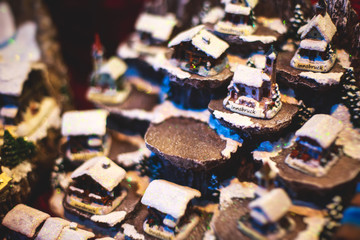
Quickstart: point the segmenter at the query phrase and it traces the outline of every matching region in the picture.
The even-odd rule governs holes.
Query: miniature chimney
[[[100,38],[98,33],[96,33],[95,36],[95,41],[92,47],[92,52],[94,63],[94,71],[97,76],[97,74],[102,64],[103,60],[103,47],[101,43]]]
[[[319,15],[325,16],[327,9],[327,2],[326,4],[325,0],[319,0],[316,5],[316,14]]]
[[[265,73],[270,77],[271,87],[273,89],[276,83],[276,64],[277,54],[272,44],[269,50],[266,54],[266,62],[264,72]]]
[[[266,162],[265,162],[261,169],[255,173],[255,177],[256,177],[258,182],[258,186],[259,186],[267,190],[270,190],[274,188],[275,186],[274,179],[275,181],[276,174],[271,168],[269,164]]]

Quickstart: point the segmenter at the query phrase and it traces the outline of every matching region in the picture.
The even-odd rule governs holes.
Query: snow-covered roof
[[[91,232],[85,230],[79,229],[73,229],[69,227],[65,227],[67,228],[64,228],[61,234],[57,240],[75,240],[73,239],[80,240],[85,240],[96,237],[95,236],[95,234]]]
[[[73,111],[65,112],[62,117],[62,125],[61,130],[63,136],[68,136],[89,135],[93,134],[100,135],[105,135],[106,131],[106,120],[108,112],[104,110],[87,110],[83,111]]]
[[[292,204],[290,199],[287,194],[284,190],[280,188],[276,188],[267,193],[259,198],[250,202],[249,206],[251,210],[250,215],[258,221],[263,224],[272,223],[277,221],[285,215],[288,211]]]
[[[329,43],[332,39],[337,30],[328,13],[326,13],[324,17],[320,14],[316,15],[305,25],[298,30],[298,33],[301,34],[301,39],[305,38],[306,35],[314,28],[316,28],[321,35],[323,36],[327,43]]]
[[[316,114],[307,121],[295,134],[298,137],[307,137],[313,139],[320,144],[321,147],[326,149],[335,141],[338,134],[343,128],[343,123],[339,120],[329,115],[325,114]]]
[[[98,156],[100,157],[95,157],[89,160],[84,163],[72,173],[71,178],[75,179],[81,176],[86,175],[92,178],[96,182],[98,183],[108,191],[112,191],[124,178],[126,174],[126,171],[120,167],[108,158],[104,156]]]
[[[201,193],[197,190],[187,187],[179,185],[169,182],[165,180],[153,180],[149,185],[146,190],[141,200],[142,204],[152,207],[163,213],[168,214],[177,219],[178,219],[184,215],[188,202],[195,197],[200,197]]]
[[[249,15],[250,15],[251,8],[250,7],[246,7],[238,4],[235,4],[229,3],[225,5],[225,12],[234,14]]]
[[[46,219],[50,217],[50,215],[36,209],[30,207],[23,204],[18,204],[11,210],[7,213],[2,222],[2,224],[9,229],[24,235],[30,239],[34,237],[36,230]]]
[[[4,43],[15,34],[15,30],[16,31],[14,18],[10,7],[8,3],[6,2],[0,2],[0,44]]]
[[[251,7],[249,8],[253,8],[257,5],[258,1],[259,0],[239,0],[242,2],[241,5]],[[233,1],[231,0],[221,0],[221,3],[225,4],[229,4]]]
[[[242,65],[239,64],[237,67],[233,77],[233,82],[239,84],[243,84],[248,86],[257,88],[261,87],[264,81],[270,81],[270,80],[269,76],[265,73],[264,73],[262,69],[253,68],[248,66]]]
[[[158,39],[163,41],[167,41],[169,38],[174,28],[177,23],[177,21],[174,15],[172,14],[168,14],[164,16],[155,15],[147,13],[142,13],[137,20],[137,21],[135,25],[135,29],[138,31],[147,32],[151,34],[153,38]]]
[[[328,44],[326,41],[317,40],[309,39],[303,39],[300,43],[300,48],[304,49],[320,51],[320,52],[324,52],[325,51]]]
[[[124,74],[127,68],[127,66],[124,61],[117,57],[111,57],[106,63],[102,65],[99,71],[100,74],[108,74],[115,80],[119,78],[120,76]]]
[[[195,47],[209,55],[215,59],[221,56],[226,50],[229,46],[227,43],[205,29],[204,25],[200,25],[190,29],[186,31],[182,32],[173,38],[168,45],[168,47],[172,47],[177,45],[182,42],[186,42],[190,41]]]
[[[70,225],[70,222],[61,218],[53,217],[49,217],[45,222],[43,226],[38,234],[36,238],[36,240],[57,240],[60,235],[62,231],[65,227]]]

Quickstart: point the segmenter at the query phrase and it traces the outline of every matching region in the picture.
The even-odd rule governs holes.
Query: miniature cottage
[[[63,136],[67,137],[67,141],[64,146],[65,150],[65,154],[68,159],[72,161],[84,161],[90,158],[95,156],[104,155],[104,153],[107,148],[105,140],[106,126],[106,120],[108,113],[103,110],[88,110],[86,111],[72,111],[64,113],[62,120],[62,126],[61,131]]]
[[[243,65],[238,65],[234,75],[233,79],[228,88],[229,92],[228,96],[224,99],[224,107],[232,111],[245,115],[258,118],[265,118],[270,119],[274,117],[281,108],[282,105],[280,100],[280,96],[276,82],[276,77],[275,73],[276,65],[276,55],[272,47],[266,57],[266,64],[263,70]]]
[[[224,18],[215,25],[215,29],[217,32],[234,35],[251,35],[255,30],[255,19],[253,13],[253,9],[257,4],[259,0],[221,0],[225,5],[225,14]]]
[[[205,29],[204,25],[199,25],[181,33],[171,40],[168,46],[173,48],[174,50],[172,58],[176,60],[180,68],[186,71],[198,74],[202,76],[215,75],[220,72],[225,68],[227,62],[226,51],[230,46],[224,41],[220,39]]]
[[[272,170],[268,162],[265,162],[261,168],[261,169],[254,173],[257,180],[257,184],[258,186],[256,190],[256,195],[261,196],[271,190],[275,187],[275,184],[276,172]]]
[[[337,148],[334,144],[337,137],[343,126],[342,122],[331,116],[324,114],[317,114],[310,118],[295,134],[296,138],[295,147],[287,157],[285,161],[290,166],[310,174],[318,176],[324,175],[329,167],[333,164],[336,159]],[[332,164],[327,164],[331,162]]]
[[[146,45],[161,45],[168,41],[177,23],[176,17],[172,14],[168,14],[164,16],[157,15],[146,13],[142,13],[138,18],[135,27],[136,30],[139,35],[141,42]]]
[[[328,72],[333,66],[336,60],[336,52],[332,48],[332,39],[336,32],[336,27],[332,21],[329,15],[326,11],[326,3],[322,0],[318,2],[316,14],[309,22],[298,30],[298,33],[301,34],[301,40],[299,49],[296,52],[290,63],[292,67],[303,70],[307,70],[317,72]]]
[[[191,221],[186,227],[188,233],[197,224],[198,218],[190,216],[187,212],[189,201],[196,197],[200,197],[201,193],[197,190],[188,187],[182,186],[163,180],[153,180],[147,188],[141,200],[141,203],[148,206],[149,214],[144,224],[144,231],[150,235],[163,239],[174,239],[175,236],[179,237],[179,228],[183,228],[181,223]],[[187,238],[184,235],[181,239]]]
[[[34,238],[46,219],[50,218],[50,215],[33,208],[27,206],[22,204],[18,204],[11,210],[7,213],[2,222],[3,226],[10,230],[8,234],[10,237],[10,239],[34,239]]]
[[[108,158],[104,156],[96,157],[89,160],[83,164],[72,173],[71,177],[73,181],[70,184],[67,190],[66,199],[67,204],[75,208],[92,214],[101,215],[107,214],[114,210],[122,201],[125,197],[127,193],[120,185],[126,174],[125,170],[117,165]]]
[[[99,66],[97,71],[95,71],[91,79],[91,85],[87,93],[87,98],[91,101],[103,103],[112,104],[120,103],[124,101],[128,95],[130,91],[129,85],[124,83],[123,75],[127,69],[127,65],[120,59],[116,57],[112,57],[105,63]]]

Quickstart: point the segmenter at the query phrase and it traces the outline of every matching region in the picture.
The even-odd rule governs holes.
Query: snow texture
[[[1,2],[0,5],[0,44],[4,43],[5,42],[14,35],[16,30],[15,27],[15,23],[14,18],[9,5],[5,2]]]
[[[343,74],[344,73],[324,73],[306,72],[301,72],[298,76],[310,79],[311,79],[322,85],[334,85],[339,84],[341,78]]]
[[[165,180],[153,180],[149,185],[146,190],[141,200],[141,203],[147,206],[152,207],[165,214],[168,214],[177,219],[181,218],[185,213],[188,202],[195,197],[200,197],[201,193],[197,190],[187,187],[179,185],[169,182]]]
[[[241,4],[244,6],[249,6],[250,8],[254,8],[257,4],[259,0],[244,0]],[[221,3],[224,4],[228,4],[232,2],[232,0],[221,0]]]
[[[146,148],[145,144],[141,146],[140,147],[137,151],[119,154],[117,156],[117,163],[124,166],[125,167],[130,167],[140,163],[145,157],[149,157],[151,155],[151,151]]]
[[[304,221],[307,225],[306,229],[300,232],[295,239],[296,240],[315,240],[319,239],[319,235],[321,232],[323,228],[326,223],[326,219],[323,217],[317,216],[314,216],[310,217],[306,217],[305,216]]]
[[[226,145],[225,149],[222,150],[221,155],[225,157],[226,159],[230,159],[231,157],[231,153],[235,153],[239,147],[240,148],[242,145],[243,144],[229,138],[223,137],[225,136],[220,135],[221,139],[225,140],[226,141]]]
[[[323,52],[325,51],[328,44],[326,41],[315,40],[311,39],[305,39],[300,42],[300,48],[304,49],[313,50],[321,52]]]
[[[40,231],[37,235],[36,240],[57,240],[60,235],[62,231],[65,227],[70,225],[70,222],[66,220],[60,218],[54,217],[49,217],[45,222]]]
[[[234,198],[254,198],[255,196],[255,192],[257,185],[253,183],[249,182],[232,182],[227,186],[220,189],[220,206],[221,210],[223,210],[229,206],[230,206]]]
[[[315,27],[318,31],[323,37],[328,44],[332,39],[336,32],[336,27],[332,21],[328,13],[326,13],[324,17],[320,14],[316,15],[305,25],[301,27],[298,31],[299,34],[301,34],[301,39],[304,39],[309,32]]]
[[[181,69],[174,64],[171,63],[171,60],[166,59],[165,55],[161,54],[158,54],[156,58],[153,66],[155,70],[162,69],[166,70],[167,71],[171,74],[176,76],[177,78],[182,79],[190,78],[191,76],[191,74]]]
[[[260,125],[252,122],[250,117],[244,116],[237,113],[228,113],[215,110],[213,113],[214,117],[218,119],[222,119],[227,122],[238,128],[256,127],[260,127]]]
[[[199,25],[187,30],[182,32],[177,35],[169,42],[168,46],[169,48],[180,44],[180,43],[185,42],[191,41],[193,37],[197,34],[203,29],[206,27],[203,25]]]
[[[4,166],[1,166],[2,173],[3,172],[5,172],[8,176],[12,178],[12,180],[14,183],[18,183],[23,179],[27,177],[28,173],[32,171],[32,167],[29,161],[23,161],[23,162],[19,164],[15,167],[11,169]]]
[[[127,213],[124,211],[115,211],[105,215],[95,215],[91,216],[91,220],[95,222],[104,223],[105,223],[112,227],[124,220]]]
[[[337,57],[341,66],[344,68],[349,68],[351,64],[350,57],[348,53],[344,50],[341,50],[337,49]]]
[[[122,227],[124,229],[123,231],[125,236],[127,236],[134,240],[145,240],[145,236],[142,234],[138,233],[134,226],[126,223],[127,224],[123,224]]]
[[[62,127],[61,131],[63,136],[69,136],[88,135],[95,134],[100,136],[105,135],[106,131],[106,119],[109,112],[102,110],[88,110],[84,111],[70,111],[63,114],[62,121]]]
[[[242,6],[238,4],[235,4],[229,3],[225,5],[225,12],[233,14],[244,15],[248,16],[249,15],[250,15],[251,8],[249,7]]]
[[[251,216],[254,217],[252,214],[255,209],[259,209],[262,211],[255,211],[259,214],[256,214],[256,220],[264,224],[273,223],[277,221],[285,215],[288,211],[292,204],[292,203],[286,192],[280,188],[276,188],[267,193],[254,201],[250,202],[249,206],[251,210]]]
[[[253,68],[248,66],[242,65],[239,64],[237,67],[232,80],[234,83],[241,84],[252,87],[259,88],[261,87],[264,81],[270,81],[270,79],[268,75],[264,73],[262,69]]]
[[[224,17],[224,10],[222,8],[218,7],[215,7],[211,9],[201,20],[202,23],[207,23],[214,24],[218,22],[218,21]]]
[[[319,143],[322,148],[327,149],[336,139],[339,133],[344,127],[341,121],[329,115],[325,114],[316,114],[309,119],[295,134],[298,137],[307,137],[314,140]]]
[[[250,35],[246,36],[247,35],[243,36],[239,36],[239,38],[245,42],[254,42],[259,41],[265,44],[273,43],[273,42],[277,41],[277,38],[275,36],[271,36],[255,35]]]
[[[75,240],[73,239],[80,240],[86,240],[90,238],[94,238],[95,237],[94,233],[77,228],[76,229],[72,229],[69,227],[65,227],[58,239],[59,240]]]
[[[260,17],[256,19],[258,20],[257,21],[262,24],[266,27],[281,34],[285,34],[287,30],[286,26],[283,23],[281,19],[277,18],[270,18]]]
[[[99,70],[99,74],[108,74],[115,80],[119,78],[120,76],[124,74],[127,68],[125,62],[120,59],[116,57],[111,57],[106,63],[101,66]]]
[[[71,177],[73,180],[84,175],[88,175],[90,177],[96,182],[98,183],[108,191],[112,191],[115,187],[119,185],[126,175],[126,171],[117,165],[108,158],[104,156],[96,157],[89,160],[84,163],[72,173]]]

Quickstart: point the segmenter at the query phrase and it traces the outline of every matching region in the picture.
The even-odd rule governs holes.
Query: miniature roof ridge
[[[61,131],[63,136],[70,136],[89,135],[94,134],[102,136],[106,134],[106,121],[108,113],[107,111],[99,109],[94,110],[72,111],[65,112],[62,117],[62,122]]]
[[[126,175],[126,171],[111,160],[104,156],[98,156],[100,157],[95,157],[89,160],[84,163],[72,173],[71,178],[75,179],[81,176],[86,175],[92,178],[96,182],[106,189],[107,191],[111,191],[124,179]]]
[[[252,211],[257,208],[261,209],[264,215],[260,215],[256,214],[261,222],[265,224],[268,223],[273,223],[277,221],[283,217],[288,211],[292,204],[292,203],[286,192],[280,188],[275,188],[261,197],[254,200],[250,202],[249,206]]]
[[[301,27],[298,31],[299,34],[301,34],[301,39],[304,39],[309,32],[315,27],[324,38],[327,43],[329,43],[332,39],[336,32],[336,27],[332,21],[328,13],[326,12],[324,17],[320,14],[315,15],[307,24]]]
[[[249,7],[253,9],[257,4],[259,0],[243,0],[243,3],[242,3],[245,7]],[[232,3],[230,2],[233,0],[221,0],[221,3],[226,4]]]
[[[36,240],[57,240],[64,228],[70,225],[70,222],[64,219],[56,217],[49,217],[45,222],[43,226],[39,232],[36,238]]]
[[[181,218],[184,214],[189,201],[196,197],[200,197],[201,193],[197,190],[189,187],[178,185],[174,183],[163,180],[154,180],[150,183],[145,192],[141,200],[141,203],[148,206],[156,209],[161,212],[172,216],[177,219]]]
[[[186,42],[191,41],[194,36],[201,30],[205,28],[205,25],[199,25],[197,26],[196,26],[180,33],[175,36],[169,43],[168,46],[169,48],[177,45],[183,42]]]
[[[251,7],[248,7],[236,4],[228,3],[225,6],[225,12],[235,14],[250,15],[251,9]]]
[[[237,67],[233,77],[233,81],[234,83],[243,84],[251,87],[255,87],[257,88],[261,87],[264,81],[270,81],[270,79],[268,75],[261,69],[251,67],[244,65],[239,64]]]
[[[112,79],[116,80],[117,79],[123,75],[127,69],[127,66],[124,61],[123,62],[120,58],[113,56],[104,64],[100,67],[99,73],[102,74],[108,74],[110,75]]]
[[[328,148],[335,140],[338,134],[343,128],[343,123],[339,120],[329,115],[325,114],[316,114],[307,121],[295,134],[298,137],[307,137],[313,139],[323,148]]]

